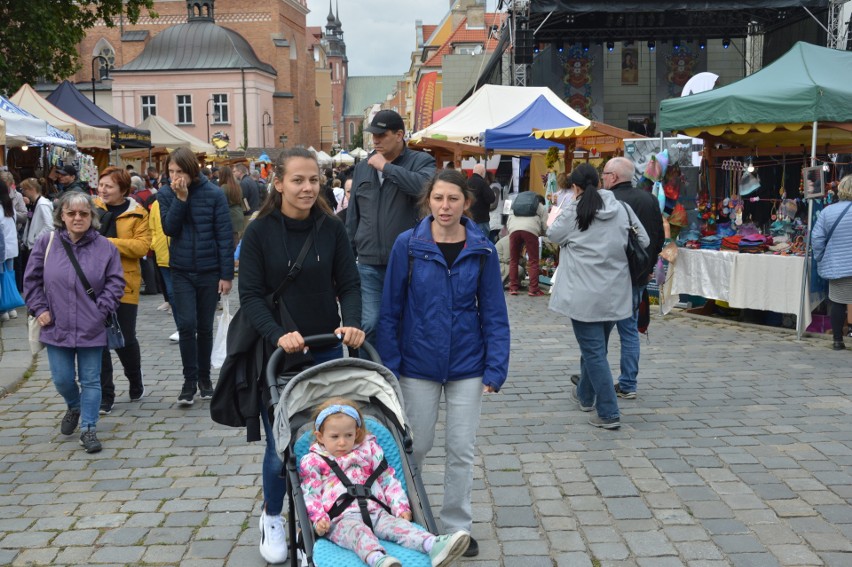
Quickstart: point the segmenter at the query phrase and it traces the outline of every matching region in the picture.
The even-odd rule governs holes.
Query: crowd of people
[[[419,467],[433,448],[441,399],[446,407],[444,496],[439,518],[451,541],[423,533],[412,540],[414,548],[443,550],[443,558],[478,554],[478,543],[472,536],[471,497],[476,436],[483,396],[499,392],[508,377],[510,336],[504,281],[511,297],[518,294],[525,248],[531,297],[544,296],[539,284],[539,236],[544,236],[560,248],[560,274],[553,286],[550,309],[569,318],[581,352],[579,373],[571,377],[572,398],[596,428],[617,429],[620,425],[619,399],[636,399],[639,364],[638,307],[653,266],[649,264],[639,276],[631,276],[627,254],[628,231],[634,227],[640,244],[655,261],[663,242],[663,220],[653,196],[632,187],[633,163],[621,157],[608,160],[601,175],[587,163],[560,177],[550,216],[542,198],[525,213],[504,207],[507,192],[478,165],[470,178],[451,167],[437,168],[432,156],[406,147],[402,117],[392,111],[380,111],[365,130],[372,133],[375,151],[346,171],[322,171],[313,152],[300,148],[284,150],[275,162],[250,171],[245,165],[204,168],[189,149],[177,149],[168,156],[162,176],[151,167],[142,174],[113,166],[102,170],[95,190],[81,183],[72,165],[53,168],[46,179],[15,180],[0,174],[4,270],[20,270],[26,307],[40,329],[54,384],[68,406],[59,428],[65,436],[78,431],[86,452],[102,450],[96,432],[99,417],[112,413],[117,391],[104,321],[114,315],[124,341],[115,351],[127,379],[130,402],[147,395],[136,328],[140,292],[164,294],[160,309],[173,315],[184,377],[176,404],[186,407],[215,394],[211,363],[215,314],[221,298],[229,294],[236,274],[240,276],[239,299],[264,362],[280,347],[290,360],[312,365],[344,356],[343,346],[356,353],[366,340],[376,347],[385,365],[399,380],[408,419],[414,433],[414,460]],[[267,443],[262,468],[263,505],[259,520],[261,555],[272,564],[286,560],[287,547],[283,513],[286,487],[268,412],[258,411]],[[608,337],[615,326],[622,341],[621,372],[615,383],[607,361]],[[345,543],[351,534],[336,520],[325,522],[321,513],[313,517],[317,533]],[[360,541],[353,544],[370,564],[394,565],[381,548]],[[305,335],[339,334],[340,344],[306,349]],[[358,431],[360,415],[348,409],[328,421]],[[836,298],[846,298],[846,273],[832,272]],[[321,450],[331,453],[323,424],[318,418],[316,429]],[[357,454],[364,435],[340,452]],[[393,514],[407,520],[403,505]],[[265,405],[259,388],[257,406]]]

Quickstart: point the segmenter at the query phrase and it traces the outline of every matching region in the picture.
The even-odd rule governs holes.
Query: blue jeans
[[[640,349],[640,342],[638,328],[638,322],[639,306],[646,285],[639,285],[632,288],[633,311],[631,316],[617,322],[616,324],[621,344],[620,369],[619,383],[622,391],[627,392],[635,392],[637,388],[637,377],[639,369]]]
[[[358,266],[361,282],[362,306],[362,329],[366,334],[365,340],[375,347],[376,332],[380,311],[386,270],[386,266],[363,264],[359,263]]]
[[[583,322],[572,319],[573,332],[579,344],[581,352],[580,367],[581,365],[580,381],[577,387],[577,394],[583,407],[594,405],[600,418],[605,419],[619,418],[620,415],[612,377],[607,358],[609,336],[616,322],[607,321],[603,322]]]
[[[266,514],[271,516],[281,514],[286,493],[286,477],[283,468],[283,464],[276,451],[275,440],[270,421],[266,411],[261,411],[261,417],[263,424],[266,441],[266,447],[264,455],[262,473],[264,503]],[[336,347],[320,351],[310,351],[317,365],[330,360],[342,358],[342,347]]]
[[[171,268],[159,266],[159,270],[164,284],[165,289],[165,293],[166,299],[169,303],[173,303],[173,296],[172,279]]]
[[[84,347],[75,348],[46,345],[51,376],[58,393],[63,397],[69,409],[81,411],[80,427],[82,432],[88,429],[95,429],[99,416],[99,409],[101,401],[101,383],[100,379],[101,361],[103,347]]]
[[[217,306],[219,278],[216,272],[202,273],[187,272],[180,270],[171,270],[173,288],[172,307],[179,334],[179,345],[183,368],[184,382],[196,385],[199,380],[210,381],[214,318]]]

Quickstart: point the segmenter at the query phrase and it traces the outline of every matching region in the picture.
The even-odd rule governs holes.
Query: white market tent
[[[42,119],[58,129],[69,133],[75,137],[78,146],[84,148],[99,148],[109,150],[111,146],[111,133],[109,129],[90,126],[79,121],[58,108],[39,95],[30,85],[25,84],[9,99],[16,105],[37,117]]]
[[[351,165],[355,163],[355,159],[348,153],[343,151],[333,156],[332,160],[334,165]]]
[[[367,151],[359,147],[349,151],[349,154],[357,159],[363,159],[367,157],[369,155]]]
[[[483,138],[485,130],[495,128],[518,115],[534,102],[539,96],[543,96],[556,108],[576,123],[588,126],[591,122],[565,103],[549,87],[526,87],[495,85],[482,85],[473,95],[442,119],[411,135],[412,142],[429,139],[473,145],[480,145],[485,142]]]
[[[317,163],[321,166],[328,166],[333,164],[333,158],[327,153],[321,150],[316,152]]]
[[[6,146],[17,147],[30,144],[53,144],[65,147],[75,147],[75,140],[73,136],[52,126],[45,121],[32,115],[19,107],[4,97],[0,95],[0,117],[5,123]]]
[[[159,116],[152,114],[136,127],[139,129],[151,131],[151,146],[156,147],[174,149],[181,147],[187,147],[194,153],[198,154],[202,153],[212,155],[216,153],[215,147],[211,144],[205,142],[185,132]]]
[[[6,130],[5,121],[3,121],[1,117],[0,120],[0,146],[5,145],[6,143]]]

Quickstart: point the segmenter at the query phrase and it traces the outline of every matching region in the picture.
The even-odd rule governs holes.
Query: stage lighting
[[[730,38],[723,38],[722,42],[722,46],[724,49],[728,49],[730,45],[731,41]]]
[[[612,41],[607,41],[606,43],[606,47],[609,52],[612,52],[614,49],[614,42]]]
[[[649,40],[647,43],[649,51],[654,51],[656,46],[656,42],[653,40]]]
[[[698,42],[699,51],[700,50],[705,50],[706,46],[706,40],[702,39]]]
[[[590,45],[588,40],[584,40],[582,43],[582,46],[583,50],[587,52],[589,49],[589,45]]]

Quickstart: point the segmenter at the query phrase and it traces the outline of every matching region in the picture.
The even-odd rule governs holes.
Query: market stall
[[[798,225],[793,218],[781,219],[788,200],[783,184],[779,195],[768,198],[750,196],[755,186],[760,187],[759,168],[754,162],[768,157],[782,164],[788,155],[810,154],[810,166],[820,162],[831,171],[834,166],[829,154],[852,152],[852,89],[846,77],[852,76],[852,53],[825,48],[800,42],[776,61],[756,73],[725,87],[681,98],[665,100],[661,103],[659,128],[705,139],[704,159],[707,173],[707,189],[700,207],[702,216],[714,217],[717,210],[729,217],[735,233],[744,225],[743,210],[746,200],[763,199],[773,204],[772,223],[780,222],[778,240],[784,237],[796,240],[798,234],[803,237],[804,247],[792,246],[786,256],[782,251],[773,262],[785,268],[776,270],[772,280],[758,269],[741,272],[754,278],[748,283],[759,288],[765,282],[765,294],[794,296],[780,289],[780,281],[788,282],[790,273],[799,281],[797,335],[801,337],[810,319],[810,308],[821,301],[820,292],[811,286],[812,267],[808,252],[808,232],[816,203],[821,207],[823,199],[807,199],[805,194],[796,194],[797,206],[809,210],[803,222]],[[694,255],[687,252],[683,260],[678,256],[670,282],[671,291],[700,289],[688,282],[717,279],[718,287],[723,287],[726,276],[700,263],[688,261]],[[731,190],[721,200],[716,191],[718,176],[732,179]],[[758,308],[756,296],[733,297],[743,307]],[[740,259],[740,264],[759,264],[754,260]]]
[[[9,99],[15,104],[35,116],[44,120],[53,126],[74,136],[78,147],[83,148],[95,148],[109,150],[111,146],[110,133],[109,129],[90,126],[70,116],[43,98],[29,84],[25,84]]]

